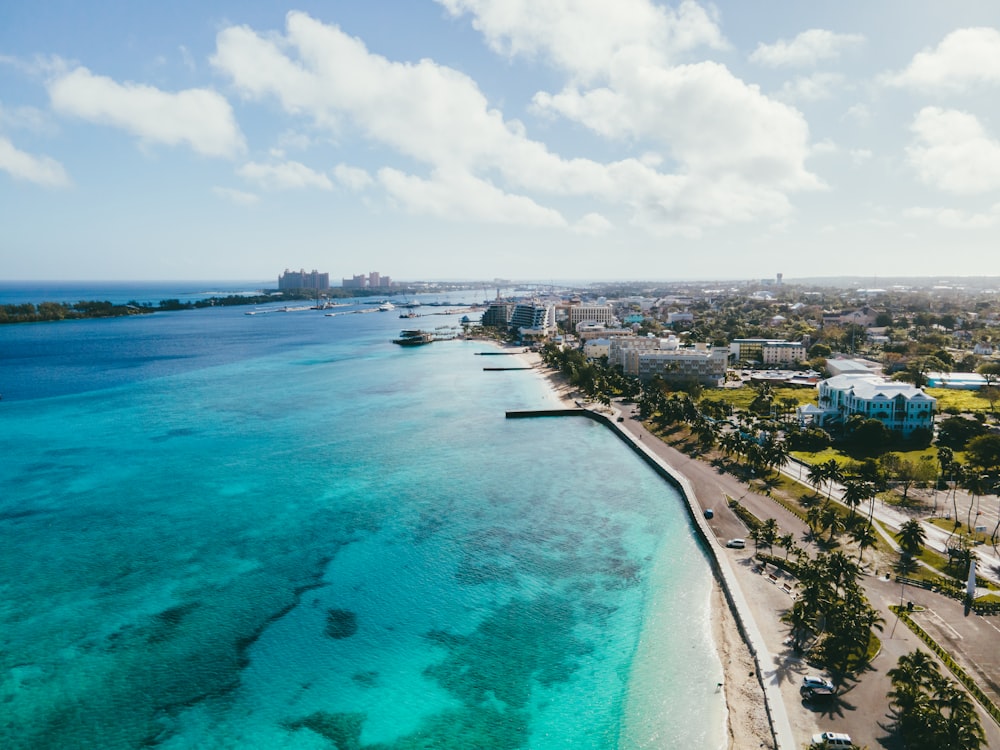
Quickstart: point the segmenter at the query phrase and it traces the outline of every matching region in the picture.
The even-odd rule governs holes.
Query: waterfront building
[[[908,383],[897,381],[888,381],[876,375],[853,373],[833,377],[818,383],[818,407],[810,405],[798,408],[800,423],[804,424],[809,421],[818,426],[825,427],[841,424],[854,414],[870,419],[877,419],[889,429],[906,437],[916,429],[932,429],[936,399],[928,395],[920,388]]]
[[[609,363],[621,366],[624,373],[646,381],[658,375],[668,382],[687,382],[694,381],[706,386],[717,387],[724,381],[729,358],[729,349],[725,347],[716,347],[701,343],[683,347],[676,336],[672,335],[664,339],[648,337],[614,337],[609,342]]]
[[[388,276],[382,276],[378,271],[373,271],[367,274],[354,275],[351,279],[342,278],[342,287],[346,289],[389,289],[392,285],[392,279]]]
[[[609,356],[611,339],[607,338],[594,338],[584,343],[583,350],[584,354],[588,359],[595,360]]]
[[[510,329],[518,333],[521,338],[540,339],[546,338],[556,331],[555,306],[551,304],[531,303],[518,303],[513,308],[509,323]]]
[[[514,307],[514,303],[501,300],[498,299],[491,303],[487,309],[483,314],[481,320],[481,325],[485,327],[492,327],[505,329],[509,328],[511,317]]]
[[[301,290],[305,289],[319,291],[326,291],[330,289],[328,273],[320,273],[315,269],[310,272],[305,272],[304,269],[294,272],[287,269],[278,277],[278,290]]]

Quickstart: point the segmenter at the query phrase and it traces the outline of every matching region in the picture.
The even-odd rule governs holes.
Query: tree
[[[877,536],[871,524],[862,524],[851,530],[850,535],[853,541],[859,545],[859,553],[858,564],[860,565],[863,559],[863,553],[866,547],[874,547],[877,543]]]
[[[992,386],[1000,382],[1000,362],[989,362],[981,364],[977,369],[977,372],[984,377],[987,386]]]
[[[972,438],[967,444],[965,449],[967,461],[985,471],[1000,469],[1000,435],[991,433]]]
[[[844,481],[843,486],[843,502],[851,508],[851,518],[855,515],[857,507],[864,501],[870,498],[874,493],[874,487],[869,483],[856,478],[849,478]]]
[[[899,530],[895,536],[899,543],[901,548],[906,555],[913,557],[918,556],[923,548],[926,538],[926,534],[921,523],[916,520],[912,519],[903,523]]]

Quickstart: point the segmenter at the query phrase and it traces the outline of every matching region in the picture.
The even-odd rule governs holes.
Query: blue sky
[[[719,279],[845,275],[879,276],[1000,275],[1000,4],[993,2],[655,2],[635,0],[373,0],[366,2],[69,2],[11,0],[0,9],[0,279],[269,279],[287,267],[325,270],[334,278],[376,270],[399,279]]]

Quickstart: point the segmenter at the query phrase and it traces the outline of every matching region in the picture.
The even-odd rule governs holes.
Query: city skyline
[[[45,0],[0,10],[0,217],[6,227],[0,250],[2,278],[152,279],[271,278],[281,267],[328,269],[335,278],[357,267],[390,268],[394,278],[492,278],[725,279],[762,277],[1000,275],[996,257],[1000,207],[1000,12],[993,3],[855,2],[754,7],[735,2],[425,0],[411,3],[247,3],[95,6]]]

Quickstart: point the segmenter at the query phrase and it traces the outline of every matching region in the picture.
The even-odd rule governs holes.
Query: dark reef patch
[[[339,609],[330,609],[327,613],[325,632],[328,637],[335,639],[343,639],[353,636],[358,630],[357,618],[355,613],[349,610]]]
[[[360,750],[361,746],[360,738],[363,724],[367,715],[359,713],[332,713],[319,711],[301,719],[285,723],[284,726],[291,731],[297,731],[301,729],[308,729],[331,741],[338,750]]]

